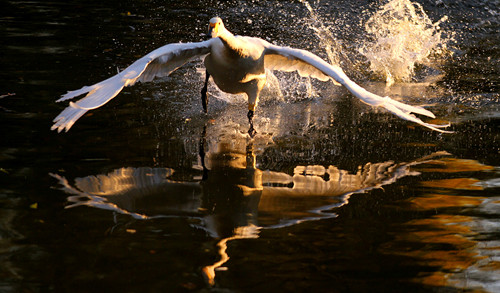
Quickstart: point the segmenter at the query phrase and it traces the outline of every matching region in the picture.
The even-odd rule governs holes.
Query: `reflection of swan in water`
[[[446,154],[442,152],[408,163],[397,164],[393,162],[369,163],[359,167],[357,172],[353,174],[333,166],[296,166],[292,174],[281,172],[259,170],[255,165],[255,156],[252,145],[247,145],[245,140],[233,140],[216,144],[214,152],[205,152],[206,140],[201,140],[200,151],[204,177],[199,181],[183,182],[171,180],[174,170],[167,168],[119,168],[107,174],[77,178],[73,187],[64,177],[54,174],[50,174],[59,180],[63,190],[72,195],[68,197],[69,207],[84,205],[126,214],[138,219],[144,219],[160,217],[186,217],[198,220],[197,227],[204,229],[210,236],[219,239],[218,247],[221,258],[218,262],[202,269],[210,284],[214,283],[215,271],[223,265],[229,258],[226,252],[227,242],[234,239],[257,238],[261,229],[277,228],[305,221],[333,217],[337,216],[331,209],[347,204],[350,194],[363,192],[389,184],[405,176],[419,174],[411,171],[408,167],[425,162],[428,158]]]

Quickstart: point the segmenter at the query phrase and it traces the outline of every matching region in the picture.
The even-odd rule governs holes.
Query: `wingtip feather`
[[[59,133],[63,131],[68,132],[69,130],[80,117],[84,115],[87,111],[87,110],[74,107],[70,104],[70,106],[69,106],[65,109],[53,120],[54,124],[52,125],[51,130],[57,130],[58,132]]]
[[[72,99],[78,96],[82,95],[91,91],[95,86],[95,85],[93,86],[85,86],[80,89],[72,91],[69,91],[65,94],[61,96],[62,97],[55,101],[57,102],[60,102]]]
[[[408,107],[398,107],[399,104],[410,106],[399,102],[398,103],[400,104],[395,103],[383,103],[379,105],[383,107],[395,115],[401,118],[418,124],[428,128],[435,131],[442,133],[452,133],[454,131],[444,130],[440,128],[446,128],[452,125],[450,123],[441,125],[428,123],[424,122],[413,114],[410,114],[413,112],[408,110]]]

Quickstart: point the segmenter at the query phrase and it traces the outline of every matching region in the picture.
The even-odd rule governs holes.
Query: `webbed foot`
[[[257,133],[257,132],[252,125],[251,125],[248,131],[249,136],[252,138],[254,138]]]
[[[250,109],[247,115],[247,116],[249,120],[250,127],[248,131],[248,135],[249,134],[251,138],[256,137],[254,136],[258,133],[257,132],[254,128],[253,123],[254,111]]]

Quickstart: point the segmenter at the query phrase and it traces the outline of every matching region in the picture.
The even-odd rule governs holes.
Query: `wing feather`
[[[152,80],[156,77],[166,76],[194,58],[208,54],[213,40],[209,40],[203,42],[170,44],[159,48],[153,51],[136,61],[127,68],[118,74],[91,86],[85,86],[79,90],[71,91],[62,96],[57,102],[68,100],[84,94],[88,94],[83,98],[71,104],[53,120],[54,124],[50,129],[60,132],[63,130],[68,131],[77,120],[89,110],[95,109],[102,106],[116,96],[124,87],[133,85],[137,82],[148,82]]]
[[[309,76],[323,81],[332,80],[344,86],[355,96],[365,103],[375,107],[379,106],[384,108],[395,115],[403,119],[417,123],[433,130],[445,133],[452,133],[441,129],[450,126],[450,124],[443,125],[439,125],[427,123],[416,117],[413,113],[435,118],[433,113],[419,106],[413,106],[394,100],[389,97],[381,97],[366,90],[348,78],[340,67],[328,63],[316,55],[304,50],[277,46],[266,42],[264,44],[266,48],[264,52],[265,56],[264,59],[266,69],[283,71],[288,72],[296,71],[302,76]]]
[[[289,72],[297,71],[300,76],[307,77],[312,77],[322,81],[327,81],[331,79],[329,76],[308,63],[301,60],[289,54],[285,55],[281,54],[276,51],[267,50],[264,59],[266,69],[272,70],[276,70],[280,71]]]

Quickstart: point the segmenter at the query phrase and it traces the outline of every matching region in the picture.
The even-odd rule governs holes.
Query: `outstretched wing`
[[[68,131],[78,119],[88,111],[99,107],[105,104],[117,95],[124,87],[133,85],[137,82],[148,82],[152,80],[156,77],[166,76],[195,57],[203,56],[209,53],[213,39],[207,41],[195,43],[184,43],[170,44],[159,48],[139,59],[123,71],[110,78],[91,86],[86,86],[78,90],[68,92],[60,98],[57,102],[68,100],[83,94],[88,94],[84,97],[76,102],[70,102],[70,105],[64,110],[53,120],[54,124],[50,129],[60,132],[64,129]]]
[[[316,55],[307,51],[298,49],[273,45],[266,42],[264,45],[266,47],[264,61],[266,69],[275,70],[288,71],[286,72],[296,71],[302,76],[310,76],[325,81],[330,79],[343,85],[354,95],[368,105],[383,107],[400,118],[414,122],[436,131],[448,133],[452,132],[441,129],[449,126],[449,124],[443,125],[430,124],[423,121],[411,113],[415,113],[435,118],[433,113],[419,106],[412,106],[394,100],[388,97],[381,97],[366,90],[348,78],[340,67],[329,64]]]

